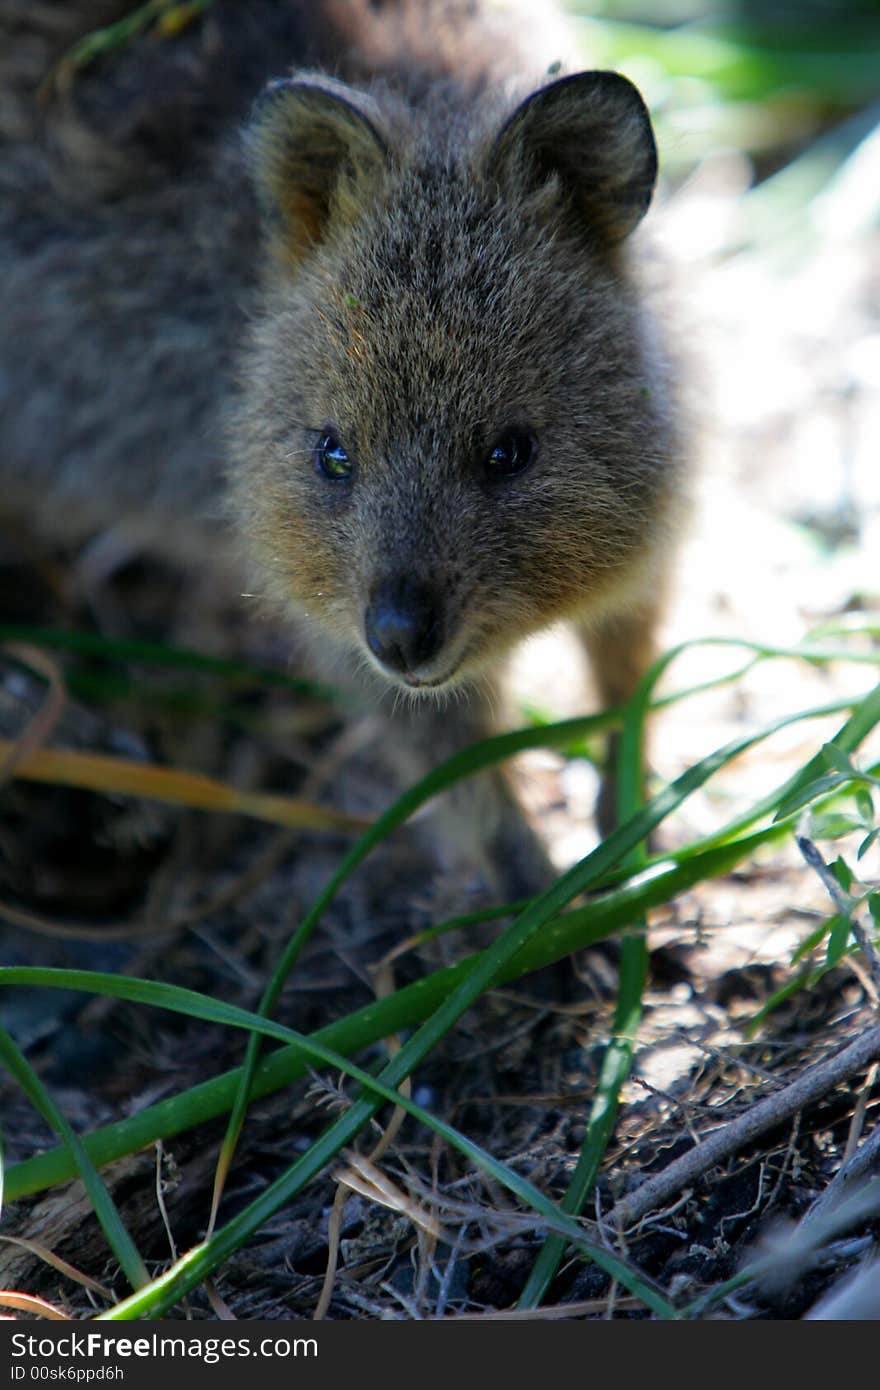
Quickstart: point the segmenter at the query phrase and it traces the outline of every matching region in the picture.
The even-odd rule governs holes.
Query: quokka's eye
[[[522,472],[533,462],[536,452],[536,441],[534,435],[528,429],[515,429],[506,431],[497,438],[483,463],[489,478],[498,479],[513,476]]]
[[[352,476],[353,466],[351,460],[336,435],[329,431],[324,431],[316,443],[314,456],[317,470],[328,480],[338,482],[347,480]]]

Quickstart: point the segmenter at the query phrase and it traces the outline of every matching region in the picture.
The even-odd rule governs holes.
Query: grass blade
[[[5,1029],[0,1028],[0,1059],[50,1127],[63,1139],[86,1187],[97,1217],[121,1267],[133,1288],[137,1289],[149,1282],[147,1270],[117,1210],[107,1189],[88,1154],[19,1048]]]
[[[363,831],[366,821],[296,797],[246,791],[198,773],[107,755],[51,748],[30,751],[14,767],[13,777],[99,792],[135,796],[210,811],[239,814],[273,824],[293,828],[340,831]],[[16,751],[16,744],[0,738],[0,762]]]
[[[185,989],[145,980],[84,971],[29,970],[24,967],[11,969],[11,983],[37,975],[43,984],[57,984],[59,975],[64,977],[64,988],[83,990],[148,1004],[208,1021],[251,1030],[292,1045],[310,1061],[334,1067],[356,1079],[371,1096],[371,1112],[384,1102],[401,1107],[430,1128],[516,1196],[557,1224],[561,1217],[555,1205],[527,1181],[461,1134],[388,1084],[376,1078],[334,1050],[256,1014]],[[637,1293],[661,1316],[674,1316],[674,1309],[647,1282],[635,1277],[628,1264],[587,1239],[580,1227],[562,1218],[562,1228],[573,1241],[605,1267],[632,1292]],[[133,1316],[133,1309],[144,1311],[152,1307],[153,1286],[143,1288],[134,1300],[128,1300],[104,1316]],[[203,1262],[215,1251],[211,1239],[201,1247]],[[342,1139],[322,1162],[322,1168],[346,1141]],[[189,1279],[202,1266],[187,1263]],[[164,1295],[166,1280],[157,1281]]]
[[[285,947],[258,1008],[262,1016],[271,1013],[285,983],[311,933],[341,885],[382,839],[441,791],[525,749],[538,746],[566,748],[574,741],[618,726],[624,711],[610,709],[595,715],[500,735],[483,741],[450,758],[418,782],[386,811],[350,850]],[[825,661],[841,659],[878,664],[880,654],[853,653],[845,648],[822,648],[811,643],[796,647],[775,647],[736,638],[707,638],[681,644],[663,656],[633,698],[633,710],[643,717],[652,685],[679,654],[694,646],[716,646],[749,651],[763,658],[780,657]],[[216,1219],[222,1192],[247,1109],[260,1047],[256,1034],[249,1042],[244,1061],[241,1082],[231,1113],[216,1173],[212,1201],[211,1226]],[[624,742],[623,755],[632,744]]]

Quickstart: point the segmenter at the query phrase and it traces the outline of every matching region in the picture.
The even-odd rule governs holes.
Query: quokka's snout
[[[373,586],[365,612],[364,629],[367,647],[384,672],[401,679],[412,688],[443,683],[443,676],[434,674],[445,645],[446,625],[443,596],[436,584],[422,581],[405,572],[390,577]]]

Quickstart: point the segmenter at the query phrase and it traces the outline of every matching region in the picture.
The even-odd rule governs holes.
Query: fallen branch
[[[880,1170],[880,1125],[879,1123],[852,1156],[843,1164],[827,1187],[813,1203],[803,1218],[802,1224],[809,1227],[838,1204],[855,1188]]]
[[[621,1229],[636,1225],[649,1214],[667,1203],[686,1187],[697,1181],[716,1165],[736,1153],[761,1134],[791,1119],[795,1114],[820,1100],[842,1081],[866,1068],[880,1056],[880,1027],[874,1027],[859,1037],[838,1053],[807,1069],[793,1082],[754,1104],[749,1110],[711,1133],[691,1150],[642,1183],[630,1194],[616,1204],[609,1219]]]

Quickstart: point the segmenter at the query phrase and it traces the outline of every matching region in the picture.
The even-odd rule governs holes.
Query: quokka
[[[157,549],[196,565],[246,566],[266,604],[297,622],[320,663],[346,668],[390,709],[419,756],[437,758],[490,729],[494,682],[506,656],[523,638],[561,619],[573,623],[585,642],[602,700],[624,700],[649,663],[685,489],[671,369],[641,289],[630,239],[651,201],[658,163],[649,115],[634,85],[615,72],[536,73],[531,52],[555,12],[528,5],[502,29],[493,6],[461,0],[218,1],[182,34],[120,48],[65,82],[46,83],[55,61],[77,36],[127,9],[117,0],[39,6],[2,0],[0,227],[0,515],[46,536],[77,542],[120,523]],[[466,822],[512,889],[533,887],[545,870],[501,773],[471,799]]]

